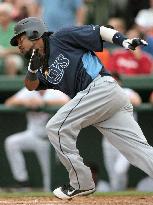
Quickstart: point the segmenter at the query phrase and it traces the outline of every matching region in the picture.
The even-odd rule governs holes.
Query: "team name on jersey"
[[[69,59],[63,56],[65,55],[61,54],[55,59],[54,63],[52,63],[49,67],[48,73],[45,76],[46,80],[53,84],[57,84],[62,80],[64,73],[64,69],[66,69],[69,65]],[[42,73],[42,68],[41,71]]]

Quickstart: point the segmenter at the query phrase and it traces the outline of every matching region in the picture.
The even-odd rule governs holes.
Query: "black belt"
[[[99,73],[101,76],[101,77],[106,76],[111,76],[111,74],[106,72],[106,69],[105,71],[104,66]]]

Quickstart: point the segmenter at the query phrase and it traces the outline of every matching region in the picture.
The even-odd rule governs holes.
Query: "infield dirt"
[[[96,196],[92,195],[94,196],[82,197],[78,197],[71,200],[61,200],[56,198],[52,196],[50,197],[46,196],[42,197],[28,197],[30,196],[23,197],[1,197],[0,200],[0,205],[153,205],[153,196],[109,196]]]

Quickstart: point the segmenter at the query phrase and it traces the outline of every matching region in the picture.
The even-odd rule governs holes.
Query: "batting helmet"
[[[25,33],[27,37],[31,40],[35,40],[40,38],[45,32],[48,32],[48,30],[44,22],[38,18],[34,17],[30,17],[23,19],[16,24],[14,28],[14,34],[15,34],[13,38],[11,39],[10,44],[13,46],[17,46],[17,44],[18,46],[17,37],[23,33]]]

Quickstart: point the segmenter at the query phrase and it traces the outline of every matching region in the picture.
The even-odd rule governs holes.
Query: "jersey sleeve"
[[[85,25],[83,26],[67,28],[61,30],[55,33],[54,35],[57,39],[60,44],[61,41],[61,45],[66,46],[70,46],[72,47],[84,49],[92,51],[102,51],[103,47],[103,42],[100,35],[100,27],[99,25],[93,26],[95,25]]]

